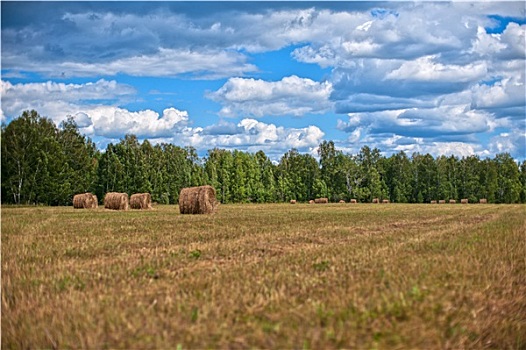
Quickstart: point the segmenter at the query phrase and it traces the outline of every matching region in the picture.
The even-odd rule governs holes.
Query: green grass
[[[406,205],[339,204],[317,205],[222,205],[217,214],[210,216],[179,215],[177,206],[159,206],[150,211],[75,210],[63,207],[2,207],[2,348],[24,349],[29,348],[299,348],[320,349],[343,348],[526,348],[526,207],[522,205]]]

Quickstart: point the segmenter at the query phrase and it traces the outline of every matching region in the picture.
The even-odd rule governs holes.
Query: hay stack
[[[152,209],[152,202],[150,193],[136,193],[138,194],[133,194],[130,198],[130,207],[133,209]]]
[[[296,200],[290,200],[290,204],[296,204]]]
[[[468,204],[469,202],[469,200],[467,199],[461,199],[461,204]]]
[[[456,200],[452,199],[450,199],[449,202],[451,204],[455,204],[456,202]]]
[[[487,199],[483,199],[485,198],[479,200],[480,205],[481,204],[487,204]]]
[[[317,198],[313,201],[317,204],[324,204],[329,202],[328,199],[329,198]]]
[[[104,202],[104,206],[106,209],[119,210],[128,210],[129,208],[128,194],[126,193],[109,192],[105,195]]]
[[[215,212],[218,205],[216,198],[216,191],[212,186],[208,186],[191,187],[182,189],[179,196],[179,206],[181,214],[211,214]]]
[[[94,209],[98,207],[98,201],[97,196],[92,194],[93,193],[84,193],[82,194],[78,194],[73,197],[73,207],[77,209]]]

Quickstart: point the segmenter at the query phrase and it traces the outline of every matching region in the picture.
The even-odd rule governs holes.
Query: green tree
[[[64,178],[61,184],[63,191],[61,191],[65,196],[62,202],[71,204],[73,195],[79,193],[96,191],[98,159],[99,154],[94,143],[88,138],[80,133],[74,118],[68,116],[67,120],[62,122],[58,135],[58,140],[62,149],[66,163],[64,173]]]
[[[2,129],[1,143],[2,155],[2,201],[19,204],[33,204],[40,203],[56,205],[65,203],[72,189],[65,183],[68,170],[65,157],[58,139],[58,130],[51,120],[41,116],[35,111],[23,111],[21,116],[15,119]]]
[[[520,199],[521,187],[519,169],[518,165],[509,153],[496,154],[495,160],[497,171],[497,183],[498,185],[496,195],[496,201],[499,203],[517,203]]]

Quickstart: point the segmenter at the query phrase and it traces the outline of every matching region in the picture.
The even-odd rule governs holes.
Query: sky
[[[444,155],[492,157],[506,151],[519,160],[526,159],[526,48],[526,2],[378,2],[243,2],[138,2],[29,2],[1,1],[1,122],[7,124],[25,110],[34,109],[58,125],[69,116],[74,117],[82,133],[92,139],[101,150],[131,134],[154,143],[172,143],[179,146],[193,146],[202,157],[212,148],[233,149],[254,153],[262,150],[275,161],[292,148],[315,156],[320,142],[332,140],[339,150],[356,155],[363,146],[376,147],[386,156],[399,152]]]

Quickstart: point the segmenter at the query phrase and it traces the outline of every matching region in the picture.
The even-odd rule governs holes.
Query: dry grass
[[[330,204],[320,206],[279,204],[275,205],[226,205],[214,216],[180,215],[176,206],[158,206],[156,211],[109,211],[102,209],[79,211],[72,208],[26,208],[2,207],[2,349],[43,348],[305,348],[322,349],[345,348],[513,348],[526,348],[525,205],[489,205],[441,206],[396,204],[378,207],[368,204],[349,206]]]

